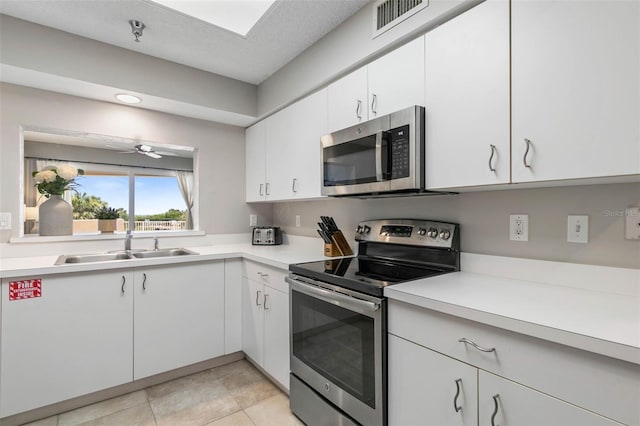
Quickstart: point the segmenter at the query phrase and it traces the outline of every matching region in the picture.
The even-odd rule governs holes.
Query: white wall
[[[0,242],[6,242],[11,237],[18,237],[22,224],[19,219],[23,201],[20,179],[22,167],[22,147],[21,126],[34,126],[77,131],[135,139],[139,139],[175,145],[187,145],[198,149],[196,169],[199,174],[200,193],[199,216],[200,229],[212,234],[249,232],[249,213],[259,214],[259,223],[270,223],[272,206],[264,205],[250,206],[245,203],[245,159],[244,128],[183,117],[132,107],[80,98],[26,87],[2,83],[0,90],[0,211],[12,213],[12,232],[0,231]]]
[[[624,219],[621,215],[627,207],[640,206],[640,184],[634,183],[532,189],[520,189],[465,193],[452,196],[435,196],[364,200],[352,199],[331,199],[315,201],[276,204],[274,208],[274,224],[283,227],[288,234],[315,236],[316,223],[321,215],[333,216],[340,227],[344,230],[349,241],[353,244],[355,227],[360,220],[387,218],[418,218],[457,222],[461,225],[461,245],[464,252],[632,268],[640,268],[640,241],[624,240]],[[567,243],[567,217],[571,214],[584,214],[589,216],[589,244]],[[509,214],[521,213],[529,215],[529,242],[509,241]],[[301,215],[301,228],[295,228],[295,215]]]

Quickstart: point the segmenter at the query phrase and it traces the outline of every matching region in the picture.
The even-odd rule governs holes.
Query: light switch
[[[10,230],[11,228],[11,213],[6,212],[2,212],[1,214],[0,212],[0,230]]]
[[[589,217],[585,215],[569,215],[567,225],[567,241],[577,243],[588,243],[588,239]]]

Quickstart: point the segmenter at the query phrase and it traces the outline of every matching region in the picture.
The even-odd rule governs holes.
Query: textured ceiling
[[[254,84],[259,84],[364,6],[369,0],[277,0],[246,37],[242,36],[145,0],[0,0],[0,12],[7,15],[178,63]],[[146,26],[140,43],[135,43],[128,21],[132,19],[141,20]]]

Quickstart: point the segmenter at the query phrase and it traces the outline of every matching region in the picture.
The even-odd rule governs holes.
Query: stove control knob
[[[450,237],[450,231],[446,230],[442,230],[440,234],[440,238],[443,240],[448,240]]]
[[[426,229],[424,228],[419,228],[418,231],[418,235],[423,236],[426,234]]]
[[[371,228],[369,226],[365,225],[363,229],[363,231],[366,235],[367,234],[371,231]]]
[[[356,231],[356,233],[360,234],[363,233],[364,228],[360,225],[358,225]]]
[[[431,238],[436,238],[438,235],[438,230],[435,228],[429,228],[429,230],[427,232],[427,236]]]

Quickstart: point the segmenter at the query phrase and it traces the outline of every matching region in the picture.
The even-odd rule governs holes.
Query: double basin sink
[[[196,255],[199,253],[183,248],[172,248],[170,249],[148,250],[141,251],[137,250],[112,252],[110,253],[91,254],[77,255],[65,255],[59,256],[54,265],[72,264],[96,262],[104,262],[121,260],[138,259],[165,257],[186,256],[191,255]]]

